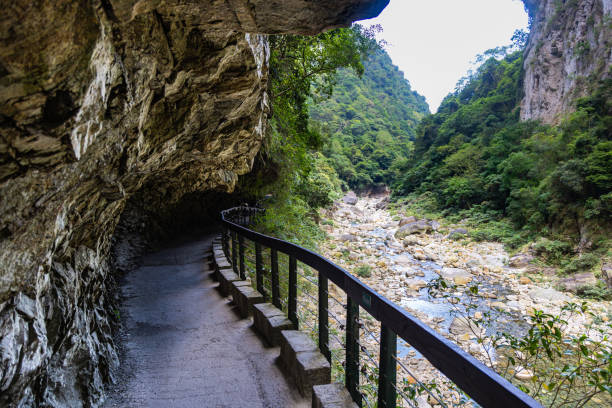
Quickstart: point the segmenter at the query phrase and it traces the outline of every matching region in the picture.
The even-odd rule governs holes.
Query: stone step
[[[331,380],[331,366],[324,356],[320,353],[317,346],[311,338],[305,333],[294,330],[283,330],[281,333],[281,353],[280,358],[283,366],[286,370],[288,375],[293,378],[300,393],[304,396],[311,396],[313,385],[328,384]]]
[[[352,399],[347,389],[340,383],[335,383],[331,384],[317,385],[313,386],[312,403],[312,408],[358,408],[358,406]]]
[[[284,312],[273,305],[269,303],[260,303],[253,306],[254,326],[264,337],[271,346],[280,346],[281,342],[281,330],[291,330],[295,329],[293,323],[285,316]]]
[[[264,296],[258,292],[249,285],[244,286],[233,286],[236,288],[233,291],[233,298],[234,302],[238,307],[240,314],[241,318],[247,318],[253,314],[253,305],[264,302]],[[232,282],[235,285],[236,281]]]

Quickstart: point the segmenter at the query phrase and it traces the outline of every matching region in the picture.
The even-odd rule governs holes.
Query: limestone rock
[[[603,263],[601,269],[602,275],[602,279],[606,284],[608,288],[612,288],[612,264],[610,263]]]
[[[386,196],[378,202],[375,206],[376,209],[386,209],[390,201],[390,197],[388,196]]]
[[[416,222],[417,220],[418,219],[414,216],[408,216],[410,217],[403,218],[400,220],[398,226],[401,227],[407,224]]]
[[[514,256],[509,259],[509,266],[517,268],[522,268],[528,266],[535,258],[534,256],[530,254],[521,253]]]
[[[143,235],[160,237],[163,227],[172,224],[170,216],[188,208],[195,215],[222,203],[222,192],[232,192],[239,176],[249,172],[262,143],[268,114],[267,67],[269,51],[266,37],[257,33],[314,33],[327,28],[345,26],[355,19],[376,16],[388,0],[289,0],[281,3],[269,0],[197,2],[142,0],[77,1],[67,0],[31,2],[18,0],[3,8],[0,31],[0,406],[97,406],[117,360],[112,341],[114,270],[129,268],[131,254],[146,247]],[[215,196],[199,195],[215,189]]]
[[[458,228],[453,230],[448,234],[447,238],[452,239],[456,239],[468,234],[468,231],[464,228]]]
[[[418,220],[420,221],[412,222],[408,223],[399,228],[395,234],[395,239],[402,239],[409,235],[418,233],[431,231],[431,225],[425,220]]]
[[[524,97],[521,104],[521,119],[539,119],[546,123],[557,123],[562,114],[572,110],[574,100],[588,92],[588,84],[598,79],[609,77],[609,67],[612,63],[612,54],[608,43],[612,35],[612,31],[608,22],[612,15],[612,0],[586,0],[559,2],[555,0],[523,0],[528,6],[532,20],[531,34],[525,52],[524,67],[525,71],[524,84]]]
[[[514,377],[522,381],[526,381],[531,379],[534,375],[534,373],[530,370],[521,366],[516,366],[514,369],[515,372]]]
[[[458,285],[464,285],[470,282],[473,277],[471,273],[463,269],[459,268],[453,268],[445,267],[437,271],[441,277],[447,280],[452,280]]]
[[[559,286],[565,290],[576,293],[578,290],[587,286],[592,286],[597,284],[597,279],[592,272],[585,272],[572,275],[566,278],[559,280]]]
[[[342,199],[344,203],[351,205],[355,205],[357,203],[358,199],[356,195],[353,191],[349,191]]]
[[[543,301],[541,300],[552,301],[569,301],[569,297],[566,295],[554,289],[550,288],[535,288],[529,292],[529,296],[531,297],[534,302]]]
[[[342,242],[353,242],[357,241],[357,239],[355,235],[346,233],[348,234],[343,234],[339,237],[339,241]]]

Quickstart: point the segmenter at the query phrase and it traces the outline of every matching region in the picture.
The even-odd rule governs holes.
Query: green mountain
[[[430,112],[424,97],[413,90],[401,71],[394,65],[386,52],[382,49],[377,51],[364,62],[364,73],[360,78],[353,70],[343,69],[338,72],[337,81],[331,98],[317,103],[310,103],[310,115],[315,124],[319,126],[324,134],[330,134],[328,142],[323,149],[323,152],[344,182],[352,189],[362,190],[390,183],[397,176],[394,172],[411,151],[416,129],[421,119]]]
[[[424,118],[418,129],[413,152],[401,168],[401,176],[392,184],[395,195],[418,197],[423,204],[423,193],[443,215],[458,214],[462,217],[476,216],[480,221],[510,219],[514,229],[501,231],[501,236],[483,236],[484,239],[500,239],[512,246],[540,236],[561,240],[565,252],[577,247],[579,253],[587,249],[596,253],[589,258],[584,256],[563,266],[566,272],[589,268],[597,264],[599,257],[605,256],[609,243],[609,233],[612,220],[612,80],[593,82],[591,95],[575,101],[575,111],[567,115],[559,125],[547,125],[532,121],[519,121],[519,107],[522,96],[523,57],[521,52],[515,52],[502,60],[490,59],[460,89],[446,97],[437,113]]]

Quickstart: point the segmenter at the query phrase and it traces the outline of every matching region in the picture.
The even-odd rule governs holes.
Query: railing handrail
[[[289,255],[318,271],[339,287],[356,303],[413,347],[441,372],[481,406],[498,408],[541,407],[539,403],[462,349],[453,342],[443,337],[411,314],[372,289],[348,272],[322,256],[301,246],[256,232],[226,218],[233,212],[252,213],[263,211],[255,207],[235,207],[221,212],[223,225],[248,239]]]

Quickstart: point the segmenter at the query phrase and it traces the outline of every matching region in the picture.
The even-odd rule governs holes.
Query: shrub
[[[542,256],[549,262],[557,264],[560,262],[563,257],[571,252],[571,246],[568,242],[555,240],[550,240],[546,238],[542,238],[537,242],[533,245],[533,249],[535,250],[536,254]]]
[[[367,278],[371,277],[372,270],[372,266],[362,264],[355,268],[355,273],[360,277]]]
[[[525,317],[527,329],[522,336],[495,330],[496,324],[501,318],[514,319],[510,312],[499,310],[480,310],[484,299],[476,285],[462,289],[439,278],[428,285],[429,296],[444,298],[451,306],[451,313],[467,322],[471,333],[479,344],[486,345],[484,354],[479,354],[482,361],[548,408],[559,407],[609,406],[612,402],[612,343],[610,337],[612,326],[609,322],[603,323],[601,317],[593,313],[587,304],[566,303],[557,316],[534,309],[531,314]],[[581,332],[576,334],[569,332],[568,322],[580,316],[591,318]],[[518,371],[527,374],[518,379],[515,375]],[[481,314],[477,319],[475,313]]]
[[[579,271],[584,271],[590,269],[599,263],[599,259],[596,254],[590,253],[586,253],[579,257],[573,259],[566,264],[562,270],[566,273],[575,273]]]

